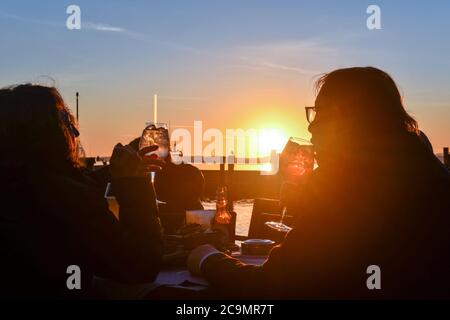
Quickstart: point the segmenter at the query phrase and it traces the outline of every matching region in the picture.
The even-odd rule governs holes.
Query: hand
[[[148,171],[160,171],[167,163],[166,161],[156,158],[158,157],[152,157],[156,155],[153,154],[149,156],[144,155],[157,149],[149,150],[151,148],[158,147],[156,146],[150,146],[152,147],[147,147],[142,149],[139,153],[141,157],[142,161],[142,162],[147,170]]]
[[[118,178],[138,176],[145,176],[145,171],[144,162],[141,156],[141,152],[143,154],[157,150],[158,146],[153,146],[142,149],[140,152],[137,152],[129,145],[124,146],[120,143],[115,146],[110,162],[111,164],[110,171],[112,178]]]
[[[142,159],[143,163],[148,171],[156,171],[160,170],[167,164],[167,160],[163,159],[158,159],[156,155],[155,154],[148,156],[145,155],[148,153],[157,150],[157,148],[155,149],[154,150],[155,146],[146,147],[141,150],[139,150],[140,137],[138,137],[134,139],[128,144],[138,153]]]
[[[219,251],[212,246],[208,244],[206,244],[198,247],[192,250],[189,255],[187,261],[188,269],[192,274],[197,275],[201,275],[201,263],[203,262],[204,258],[212,254],[219,253],[221,252]]]

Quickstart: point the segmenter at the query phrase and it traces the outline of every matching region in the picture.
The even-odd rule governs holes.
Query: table
[[[161,270],[156,280],[157,283],[173,285],[179,285],[184,282],[188,282],[192,284],[197,284],[200,286],[209,286],[207,280],[202,277],[192,275],[187,269],[186,267],[180,267],[178,268],[172,268],[164,270]],[[267,260],[267,256],[253,256],[243,255],[239,253],[231,254],[235,258],[246,264],[258,265],[262,265]]]

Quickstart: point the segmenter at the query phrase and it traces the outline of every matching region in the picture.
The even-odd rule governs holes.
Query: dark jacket
[[[331,162],[318,168],[299,188],[295,205],[298,217],[293,230],[289,232],[282,244],[273,249],[267,262],[261,267],[245,265],[225,255],[213,255],[205,260],[201,269],[213,286],[236,297],[269,298],[321,298],[450,298],[450,181],[449,174],[432,152],[416,135],[409,134],[399,137],[388,136],[382,143],[368,142],[367,147],[349,149],[346,160]],[[381,290],[368,290],[366,283],[368,278],[367,267],[377,265],[381,270]]]
[[[112,215],[103,196],[104,188],[98,188],[95,182],[77,170],[69,169],[58,172],[45,171],[36,168],[28,171],[13,174],[2,171],[3,183],[0,195],[0,252],[1,296],[8,298],[66,298],[85,297],[89,292],[93,275],[127,283],[149,282],[154,280],[159,271],[162,254],[162,244],[161,231],[153,188],[147,178],[126,178],[113,181],[114,190],[120,206],[120,222]],[[66,281],[69,276],[66,272],[69,265],[80,266],[82,283],[81,290],[67,290]]]
[[[204,185],[205,181],[202,172],[197,168],[189,164],[176,164],[169,162],[161,169],[163,170],[156,172],[154,184],[158,199],[166,203],[161,209],[162,212],[179,212],[184,215],[186,210],[199,210],[203,209],[200,199],[203,193]]]

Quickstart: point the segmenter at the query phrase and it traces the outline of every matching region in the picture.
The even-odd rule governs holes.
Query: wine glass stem
[[[285,205],[282,210],[282,212],[280,222],[282,225],[284,222],[284,221],[286,214],[287,208]]]

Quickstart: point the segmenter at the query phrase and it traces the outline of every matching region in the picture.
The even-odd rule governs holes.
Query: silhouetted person
[[[147,177],[142,172],[141,159],[130,146],[116,145],[111,160],[110,173],[115,194],[120,206],[120,222],[112,215],[103,196],[104,188],[82,172],[78,165],[77,142],[78,131],[73,117],[55,88],[32,85],[21,85],[0,90],[0,179],[2,183],[0,187],[0,252],[1,296],[9,298],[31,297],[42,298],[63,298],[84,297],[90,293],[92,278],[96,276],[128,284],[153,281],[159,272],[162,256],[162,244],[161,231],[153,189]],[[68,278],[67,267],[75,265],[81,269],[81,290],[69,290],[66,284]]]
[[[298,186],[295,199],[289,204],[296,209],[298,218],[292,231],[288,233],[283,243],[273,249],[267,262],[261,267],[242,264],[208,246],[199,247],[190,254],[189,265],[193,272],[201,273],[221,292],[227,292],[233,297],[310,298],[450,298],[450,182],[449,173],[434,155],[428,139],[419,132],[417,123],[405,110],[397,86],[389,75],[379,69],[368,67],[336,70],[321,77],[317,83],[318,94],[315,103],[316,116],[309,126],[319,167]],[[367,268],[372,265],[379,266],[381,271],[381,289],[369,290],[366,282],[371,274],[367,274]]]
[[[177,164],[173,163],[169,152],[166,158],[153,161],[149,160],[147,162],[160,166],[160,170],[156,170],[154,185],[158,200],[166,203],[160,206],[162,215],[166,212],[174,213],[178,212],[184,215],[186,210],[198,210],[204,208],[200,201],[203,193],[205,183],[203,174],[199,169],[192,165],[184,163]],[[136,138],[129,144],[138,151],[140,138]]]
[[[176,164],[169,162],[161,170],[156,173],[155,180],[155,189],[159,200],[166,202],[166,206],[163,210],[175,212],[181,212],[185,213],[186,210],[196,210],[203,209],[200,199],[204,188],[204,179],[203,175],[199,169],[189,164]]]

